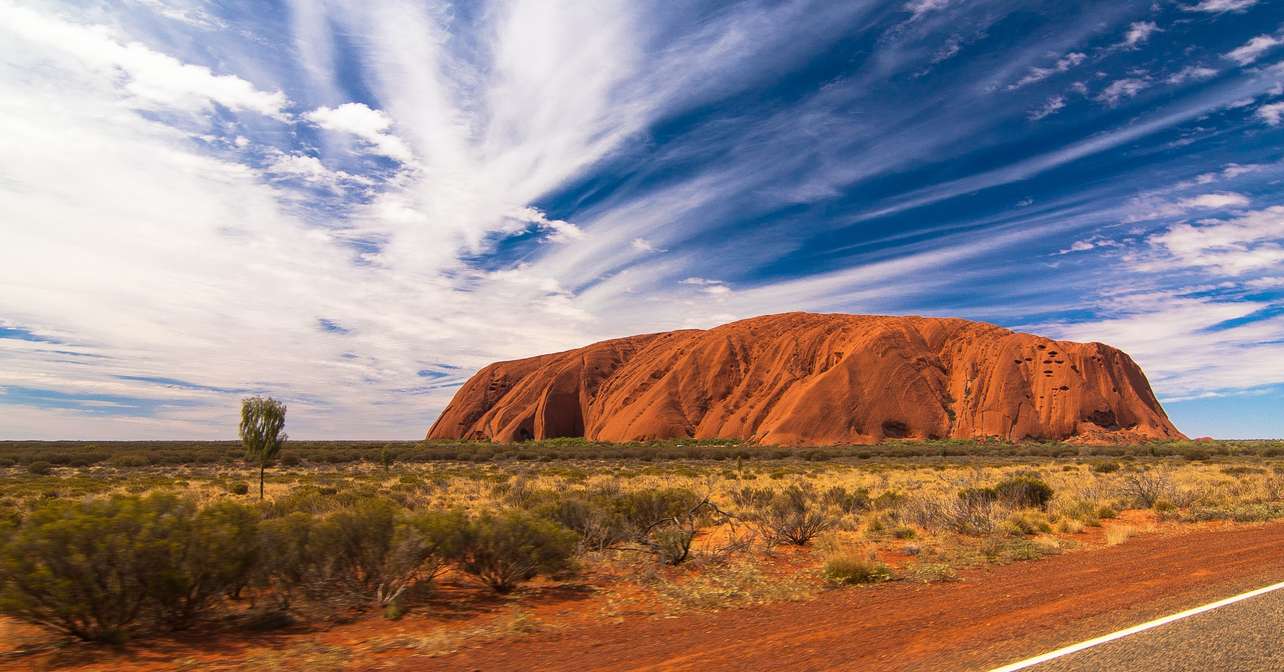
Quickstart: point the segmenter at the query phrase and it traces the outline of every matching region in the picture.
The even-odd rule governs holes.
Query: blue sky
[[[718,324],[752,315],[797,310],[961,316],[1066,339],[1110,342],[1139,360],[1177,427],[1193,436],[1284,437],[1284,4],[1260,0],[1064,2],[929,0],[886,2],[389,2],[140,0],[66,3],[0,1],[0,438],[226,438],[233,435],[239,396],[260,391],[288,401],[291,435],[300,438],[413,438],[421,434],[461,383],[481,365],[633,333]]]

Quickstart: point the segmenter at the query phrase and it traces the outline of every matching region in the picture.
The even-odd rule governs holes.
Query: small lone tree
[[[246,452],[246,458],[258,464],[260,468],[260,499],[264,499],[264,475],[266,467],[278,454],[287,437],[283,431],[287,406],[272,398],[255,396],[243,399],[239,432],[241,440]]]

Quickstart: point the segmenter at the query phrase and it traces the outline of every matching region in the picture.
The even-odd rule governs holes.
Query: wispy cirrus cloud
[[[1008,90],[1015,90],[1044,80],[1055,74],[1066,72],[1084,62],[1086,55],[1081,52],[1071,52],[1055,60],[1054,64],[1046,67],[1042,66],[1031,67],[1025,75],[1007,87]]]
[[[1195,284],[1232,287],[1200,300],[1244,323],[1226,331],[1244,349],[1272,337],[1270,239],[1267,214],[1274,205],[1273,107],[1281,77],[1259,52],[1245,67],[1212,68],[1239,61],[1199,46],[1229,19],[1124,3],[1094,10],[940,2],[554,3],[500,0],[480,12],[437,2],[359,3],[288,2],[246,17],[223,5],[150,0],[117,6],[49,2],[33,7],[0,1],[0,140],[0,316],[2,434],[7,436],[226,437],[239,394],[264,391],[287,399],[295,437],[399,437],[419,434],[463,379],[486,362],[576,346],[595,339],[798,309],[961,315],[1017,326],[1046,324],[1094,340],[1133,339],[1142,320],[1194,312],[1183,293]],[[1164,365],[1173,350],[1141,341],[1136,354],[1166,396],[1222,394],[1244,381],[1228,368],[1214,375]],[[1107,311],[1119,285],[1157,298]],[[1250,44],[1261,27],[1231,42]],[[1258,291],[1247,303],[1230,292]]]
[[[1183,6],[1184,11],[1195,12],[1213,13],[1236,12],[1246,10],[1258,4],[1259,0],[1202,0],[1196,4]]]
[[[1284,39],[1273,35],[1258,35],[1249,40],[1242,45],[1224,54],[1224,57],[1242,66],[1249,65],[1268,52],[1273,50],[1284,43]]]

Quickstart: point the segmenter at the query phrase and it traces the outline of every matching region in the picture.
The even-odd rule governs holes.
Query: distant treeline
[[[809,461],[963,457],[1010,458],[1095,457],[1178,457],[1200,459],[1222,456],[1284,457],[1284,441],[1271,440],[1196,442],[1157,442],[1129,445],[1083,446],[1058,442],[938,441],[897,441],[874,445],[852,445],[817,447],[775,447],[735,441],[668,440],[651,442],[608,443],[572,438],[514,443],[443,441],[289,441],[277,461],[287,466],[302,464],[338,464],[358,462],[455,462],[602,460],[664,461],[804,460]],[[139,467],[163,465],[234,463],[244,457],[238,441],[140,441],[136,442],[70,441],[0,441],[0,467],[44,462],[54,466],[84,467],[88,466]]]

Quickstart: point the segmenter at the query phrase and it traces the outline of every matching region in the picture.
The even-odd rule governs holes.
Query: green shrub
[[[1041,514],[1031,514],[1027,512],[1014,512],[1004,521],[1000,528],[1011,536],[1024,536],[1052,532],[1052,527],[1046,517]]]
[[[269,597],[280,611],[289,608],[298,593],[321,595],[321,567],[327,563],[326,556],[321,554],[325,549],[313,541],[317,521],[313,515],[300,511],[294,511],[281,517],[265,519],[258,526],[258,547],[269,550],[260,555],[254,571],[254,581],[259,590]]]
[[[321,558],[321,575],[345,596],[377,605],[388,605],[416,582],[427,581],[436,576],[448,555],[453,554],[465,530],[464,514],[455,513],[423,513],[409,518],[391,501],[383,499],[364,499],[328,515],[313,527],[309,543],[314,558]]]
[[[40,460],[31,462],[27,465],[28,472],[34,475],[49,475],[52,470],[52,465],[47,461]]]
[[[974,506],[986,505],[995,503],[999,498],[998,493],[995,488],[989,487],[970,487],[961,489],[958,494],[958,497],[965,505]]]
[[[0,612],[19,620],[49,626],[85,640],[120,641],[145,612],[152,611],[164,618],[176,605],[180,613],[186,609],[177,603],[186,595],[190,606],[199,609],[203,588],[220,583],[215,579],[197,581],[202,589],[192,589],[191,575],[183,573],[201,564],[197,561],[187,562],[196,545],[190,531],[194,509],[188,504],[171,496],[155,495],[144,498],[125,496],[79,502],[55,501],[36,507],[0,547]]]
[[[458,541],[451,550],[451,555],[460,569],[498,593],[508,593],[520,583],[542,574],[554,573],[567,567],[574,553],[576,538],[573,532],[553,522],[525,512],[518,511],[498,515],[486,514],[472,521],[464,527]]]
[[[824,565],[823,572],[825,579],[835,584],[848,585],[883,582],[891,580],[894,576],[888,566],[872,557],[851,553],[831,557]]]
[[[754,509],[768,504],[771,500],[773,496],[773,491],[769,488],[757,488],[746,486],[730,491],[730,498],[733,504],[738,507],[744,509]],[[839,486],[837,489],[842,490]]]
[[[1018,476],[1003,480],[993,488],[999,499],[1016,508],[1033,508],[1046,509],[1054,494],[1053,489],[1041,479],[1029,476]]]
[[[213,601],[225,595],[236,595],[249,582],[258,553],[257,513],[246,506],[228,501],[214,503],[198,511],[191,501],[168,496],[156,495],[145,499],[144,504],[161,523],[157,536],[165,543],[149,552],[147,584],[148,607],[158,619],[175,629],[185,628],[208,609]]]
[[[882,493],[872,501],[872,509],[887,510],[896,508],[902,504],[906,499],[906,495],[897,491],[889,490]]]
[[[244,482],[241,482],[230,485],[228,489],[230,493],[237,495],[246,495],[249,491],[249,484]]]
[[[825,503],[836,508],[845,513],[851,514],[864,512],[872,507],[873,503],[866,488],[857,488],[849,491],[840,486],[833,486],[824,492],[823,499]]]
[[[1096,473],[1113,473],[1119,471],[1121,467],[1117,462],[1100,462],[1092,465],[1091,470]]]
[[[653,555],[664,564],[675,565],[682,563],[689,557],[691,545],[704,517],[708,502],[692,491],[680,488],[665,488],[626,493],[610,498],[610,507],[623,525],[623,531],[631,541]]]
[[[566,497],[547,503],[536,509],[539,514],[573,531],[580,536],[580,544],[587,550],[603,550],[629,540],[632,532],[623,516],[600,498]]]
[[[126,453],[112,456],[107,461],[108,466],[116,468],[129,468],[144,467],[149,465],[150,461],[147,455],[135,453]]]

